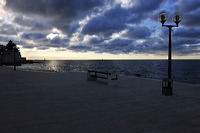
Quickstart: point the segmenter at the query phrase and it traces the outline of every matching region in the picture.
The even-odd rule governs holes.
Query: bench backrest
[[[104,72],[96,71],[88,70],[88,72],[92,72],[102,74],[106,74],[110,75],[112,74],[108,72]]]

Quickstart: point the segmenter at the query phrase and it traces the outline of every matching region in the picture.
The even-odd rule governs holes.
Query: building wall
[[[13,65],[14,63],[14,53],[13,51],[5,51],[3,57],[3,64],[8,65]],[[21,62],[21,56],[20,52],[15,52],[15,60],[16,62],[15,63],[18,64]]]
[[[3,65],[3,55],[6,48],[4,45],[0,45],[0,65]]]
[[[2,56],[0,52],[0,66],[3,65],[3,54]]]
[[[0,51],[5,51],[6,49],[7,48],[3,45],[0,45]]]
[[[14,65],[14,51],[12,50],[8,51],[10,50],[6,50],[6,46],[2,45],[0,45],[0,65]],[[22,58],[20,53],[21,52],[17,51],[15,53],[15,61],[16,65],[20,65],[22,63],[27,63],[27,62],[25,57]]]

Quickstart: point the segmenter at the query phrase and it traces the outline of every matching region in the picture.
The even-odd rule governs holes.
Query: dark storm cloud
[[[105,0],[63,0],[29,0],[27,3],[27,0],[7,0],[6,2],[6,6],[14,11],[15,11],[19,12],[23,14],[33,15],[37,15],[45,17],[50,17],[54,16],[59,18],[61,17],[69,21],[70,21],[74,20],[77,16],[78,14],[76,13],[80,12],[84,12],[89,10],[95,7],[100,6],[104,4]]]
[[[185,26],[189,27],[192,26],[196,26],[200,27],[200,22],[199,24],[200,18],[200,14],[199,16],[200,8],[200,1],[198,0],[179,0],[176,5],[176,7],[181,13],[182,11],[183,16],[183,20],[182,22]]]
[[[91,38],[89,41],[90,44],[99,44],[103,42],[104,41],[106,40],[102,38],[96,38],[98,37],[94,38]]]
[[[25,48],[49,49],[50,48],[67,49],[78,52],[83,52],[92,51],[96,53],[126,54],[131,53],[159,54],[164,53],[165,54],[168,49],[168,28],[161,29],[162,28],[159,24],[161,31],[156,33],[157,25],[155,27],[155,20],[157,23],[157,16],[162,8],[167,8],[167,10],[175,9],[183,13],[183,19],[179,28],[173,28],[173,49],[175,53],[182,54],[190,54],[199,52],[200,32],[199,33],[200,22],[199,24],[200,19],[199,15],[200,9],[200,0],[178,0],[171,2],[172,1],[156,0],[139,0],[129,1],[131,2],[127,7],[119,2],[118,3],[113,0],[31,0],[7,0],[6,4],[6,8],[13,11],[16,16],[13,18],[13,25],[3,23],[0,30],[0,34],[8,35],[12,36],[18,33],[20,33],[24,42],[20,44]],[[60,30],[55,38],[45,38],[52,33],[54,28]],[[70,42],[74,43],[74,38],[77,43],[73,45]],[[176,3],[176,7],[174,8],[174,3]],[[86,19],[87,17],[87,21],[82,21]],[[15,28],[20,27],[21,29]]]
[[[167,55],[168,47],[168,40],[163,40],[159,38],[151,38],[141,43],[136,43],[134,46],[134,52],[137,53],[150,54],[163,55]],[[196,54],[200,53],[200,49],[199,48],[198,43],[200,43],[200,39],[193,39],[187,38],[189,39],[183,38],[176,38],[174,37],[172,41],[172,51],[173,55],[177,55],[181,56],[185,55]]]
[[[180,56],[188,55],[195,54],[199,54],[200,53],[199,46],[194,44],[195,45],[180,45],[173,48],[173,53]]]
[[[125,53],[129,53],[133,51],[133,47],[132,45],[133,41],[132,40],[120,39],[119,38],[103,43],[104,44],[100,45],[100,51],[98,52],[105,52],[115,54]]]
[[[55,27],[59,29],[68,34],[72,34],[78,27],[78,25],[74,22],[81,19],[85,17],[89,11],[103,5],[105,2],[105,0],[54,0],[29,0],[27,3],[27,0],[7,0],[6,5],[7,8],[15,12],[17,12],[29,17],[36,17],[36,18],[45,20],[47,25],[53,27]],[[33,22],[27,22],[20,18],[16,18],[15,22],[21,23],[25,23],[25,26],[27,26]],[[37,26],[41,26],[43,25],[39,25]]]
[[[0,26],[0,34],[7,35],[17,35],[17,34],[19,30],[20,29],[18,29],[14,26],[10,24],[4,24]]]
[[[68,46],[69,40],[68,39],[63,39],[59,37],[54,37],[54,38],[49,40],[51,45],[52,44],[52,48],[54,46],[54,47],[65,47]],[[55,46],[54,45],[55,45]]]
[[[30,49],[32,49],[36,47],[37,45],[32,44],[28,42],[22,41],[24,42],[18,43],[16,41],[16,44],[19,44],[23,46],[23,48]]]
[[[50,27],[44,24],[40,23],[35,20],[29,19],[22,16],[18,16],[14,18],[13,22],[19,25],[24,27],[28,27],[32,29],[33,30],[35,30],[40,31],[45,30],[45,31],[50,29]]]
[[[29,27],[33,27],[31,26],[35,25],[35,22],[31,20],[27,19],[26,19],[22,16],[18,16],[14,18],[13,22],[19,25]]]
[[[4,21],[1,17],[0,20],[0,24],[4,22]]]
[[[106,40],[102,41],[101,39],[101,43],[99,42],[94,45],[90,45],[82,44],[70,46],[71,47],[67,48],[73,51],[80,52],[85,52],[92,51],[98,53],[108,53],[117,54],[124,53],[128,53],[132,52],[134,48],[132,44],[134,42],[131,40],[122,39],[116,38],[118,39],[109,40],[111,41]]]
[[[46,35],[39,33],[23,33],[21,36],[22,39],[35,40],[42,39],[46,37]]]
[[[133,12],[138,13],[149,13],[147,12],[152,11],[156,9],[157,9],[164,0],[136,0],[135,3],[134,7],[132,9]]]
[[[199,9],[193,12],[186,13],[184,16],[183,20],[183,24],[188,27],[192,26],[196,26],[200,27],[200,22],[199,24],[200,18],[200,14],[199,16],[200,9],[199,7]]]
[[[23,47],[23,48],[32,49],[36,46],[35,45],[27,44],[28,45],[24,44]]]
[[[200,46],[198,45],[200,42],[200,38],[199,40],[200,34],[199,29],[198,27],[194,28],[192,27],[188,28],[184,27],[180,27],[178,28],[174,28],[172,34],[172,46],[174,54],[177,54],[181,56],[183,55],[196,54],[199,52],[200,54]],[[162,44],[163,43],[165,47],[163,47],[166,52],[168,49],[168,36],[169,32],[167,28],[164,29],[162,29],[162,31],[159,37],[161,38],[161,39],[160,43]],[[154,42],[156,41],[152,40],[153,43],[156,43]],[[191,52],[190,50],[191,48]],[[196,47],[193,47],[194,46]],[[195,48],[197,49],[194,49]]]
[[[122,48],[127,46],[133,42],[132,40],[122,39],[120,39],[119,38],[109,41],[106,45],[108,46],[106,47],[112,49],[113,48],[122,49]]]
[[[137,26],[129,28],[128,29],[127,33],[123,36],[126,37],[128,37],[130,39],[145,39],[151,35],[150,29],[148,27],[140,26],[135,27]]]
[[[200,9],[200,1],[198,0],[179,0],[176,5],[179,9],[180,10],[184,11],[185,12],[190,12],[198,9],[199,7]]]
[[[111,9],[104,12],[103,14],[92,19],[85,25],[82,31],[83,34],[96,35],[102,35],[107,36],[112,35],[112,33],[118,32],[124,29],[125,29],[127,24],[136,24],[140,22],[148,13],[148,11],[152,11],[158,8],[159,6],[162,2],[162,0],[158,0],[154,1],[150,0],[149,1],[143,0],[136,0],[134,6],[130,8],[124,8],[120,5],[117,5]]]
[[[176,38],[175,40],[174,38],[173,45],[173,46],[177,46],[189,44],[191,45],[200,43],[200,39],[196,38],[198,39],[188,38]]]
[[[16,44],[18,44],[23,46],[23,48],[27,48],[31,49],[32,48],[36,48],[42,50],[46,50],[50,48],[67,48],[69,43],[69,39],[65,39],[58,37],[54,37],[53,39],[45,38],[45,37],[42,33],[41,35],[38,33],[31,33],[27,35],[23,35],[28,38],[23,40],[25,41],[23,41]],[[31,43],[29,39],[31,38],[35,38],[36,39],[31,39],[35,41]]]
[[[163,42],[163,40],[159,38],[148,38],[150,39],[146,40],[141,43],[135,43],[134,48],[134,52],[138,53],[151,54],[158,54],[162,53],[161,54],[165,52],[163,51],[167,51],[168,47],[168,43]]]
[[[124,29],[126,25],[125,25],[128,20],[130,16],[130,14],[128,10],[123,8],[119,5],[117,5],[117,6],[107,11],[103,14],[92,19],[83,27],[82,32],[83,34],[96,35],[102,35],[107,36],[105,35],[110,35],[115,32],[120,31]]]
[[[194,27],[188,27],[180,26],[182,27],[174,28],[172,30],[172,51],[174,55],[178,55],[180,56],[194,54],[200,53],[200,52],[198,44],[199,42],[200,44],[199,33],[198,27],[192,28]],[[148,51],[152,51],[156,52],[156,51],[164,52],[168,51],[168,47],[169,33],[168,28],[162,28],[160,34],[159,33],[159,38],[149,39],[148,40],[152,41],[148,43],[152,43],[154,46],[155,47],[151,47]],[[191,51],[188,50],[191,49]],[[195,48],[197,49],[194,49]]]
[[[35,45],[37,46],[34,46],[38,48],[36,49],[42,49],[57,48],[66,48],[70,45],[67,44],[69,44],[69,40],[67,39],[63,39],[59,37],[53,37],[55,38],[51,39],[46,38],[42,40],[36,40],[36,44]]]
[[[200,28],[196,27],[198,28],[194,28],[193,27],[189,28],[179,28],[175,30],[174,35],[174,36],[184,38],[195,38],[193,39],[197,38],[200,38]]]
[[[76,52],[84,52],[93,51],[91,46],[83,45],[74,45],[72,46],[71,46],[67,49],[69,49]]]
[[[0,42],[3,42],[4,44],[4,45],[8,43],[9,39],[13,39],[11,38],[10,38],[3,36],[0,35]],[[1,44],[0,43],[0,45],[1,45]]]

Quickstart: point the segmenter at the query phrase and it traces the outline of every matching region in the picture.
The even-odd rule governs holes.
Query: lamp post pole
[[[172,75],[171,72],[171,68],[172,64],[171,66],[172,55],[171,57],[172,53],[171,55],[172,51],[171,53],[172,45],[171,36],[171,32],[173,27],[179,27],[176,25],[161,25],[164,27],[168,27],[169,31],[169,42],[168,55],[168,79],[171,79]]]
[[[169,29],[169,45],[168,58],[168,79],[171,79],[171,45],[172,47],[171,40],[171,33],[172,27],[168,27]],[[170,84],[169,86],[171,86]]]
[[[168,80],[172,80],[172,50],[171,52],[172,47],[171,34],[172,28],[175,27],[179,27],[176,25],[164,25],[162,26],[168,27],[169,31],[169,40],[168,55]],[[171,90],[170,94],[168,95],[172,95],[172,88],[173,83],[172,82],[168,82],[168,88],[167,86],[168,90]]]
[[[171,68],[172,68],[172,63],[171,63],[172,58],[171,54],[172,56],[171,52],[172,54],[171,50],[172,48],[171,33],[173,27],[178,27],[179,22],[182,20],[182,15],[180,13],[176,13],[174,14],[172,20],[173,18],[173,21],[177,24],[175,25],[164,25],[165,21],[167,20],[167,16],[166,12],[162,12],[160,13],[158,18],[161,23],[162,23],[162,27],[168,27],[169,31],[169,41],[168,56],[168,78],[163,79],[162,84],[162,94],[167,96],[171,96],[172,94],[173,84]]]

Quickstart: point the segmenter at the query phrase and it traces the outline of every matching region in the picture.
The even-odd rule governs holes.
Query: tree
[[[14,50],[18,51],[18,47],[17,49],[15,42],[14,44],[11,39],[6,46],[6,50],[9,51],[13,51]]]

